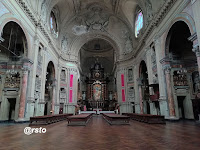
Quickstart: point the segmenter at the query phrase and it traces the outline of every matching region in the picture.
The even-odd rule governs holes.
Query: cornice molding
[[[46,30],[43,26],[40,21],[38,21],[34,15],[30,10],[24,1],[25,0],[15,0],[25,13],[36,28],[38,28],[45,37],[47,40],[50,46],[51,46],[53,50],[57,55],[58,56],[59,56],[59,52],[58,52],[53,44],[52,40],[51,39],[51,38]]]
[[[138,47],[137,47],[135,52],[127,59],[119,60],[119,62],[125,62],[130,60],[134,58],[136,58],[135,57],[143,47],[146,40],[151,33],[153,31],[154,27],[158,26],[158,25],[163,19],[170,10],[172,7],[177,1],[178,0],[166,0],[166,1],[162,8],[159,12],[154,18],[147,28],[146,27],[146,31],[143,36],[143,37],[140,41]],[[60,55],[58,51],[56,49],[51,39],[51,37],[43,26],[40,21],[37,21],[36,17],[34,15],[30,10],[24,1],[25,0],[15,0],[19,5],[31,21],[34,25],[34,26],[39,28],[39,29],[45,37],[49,43],[49,44],[52,48],[55,53],[59,56]],[[119,4],[119,1],[118,2]]]

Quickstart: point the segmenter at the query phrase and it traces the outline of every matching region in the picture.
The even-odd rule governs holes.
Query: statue
[[[126,53],[130,53],[132,50],[132,43],[130,39],[131,38],[128,38],[125,43],[125,49]]]
[[[67,51],[68,53],[68,46],[67,48],[68,44],[67,39],[64,35],[61,43],[61,48],[62,52],[66,53]]]
[[[133,79],[133,71],[134,70],[130,69],[128,71],[128,77],[129,81],[132,81]]]
[[[193,83],[194,91],[195,93],[199,91],[200,90],[200,86],[199,73],[198,72],[194,72],[193,75]]]
[[[46,21],[46,15],[47,11],[46,0],[44,0],[41,7],[41,19],[44,23],[45,25]]]
[[[86,100],[86,95],[84,91],[82,95],[82,100]]]

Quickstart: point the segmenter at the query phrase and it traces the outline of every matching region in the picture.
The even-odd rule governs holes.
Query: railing
[[[105,102],[103,101],[89,101],[89,105],[93,108],[103,108],[105,104]]]

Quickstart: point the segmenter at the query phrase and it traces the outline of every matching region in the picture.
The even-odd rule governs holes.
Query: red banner
[[[70,75],[70,85],[69,98],[69,103],[72,103],[73,93],[73,75]]]
[[[122,89],[122,102],[123,102],[127,101],[125,99],[125,91],[126,90]]]
[[[121,74],[121,84],[123,88],[124,86],[124,74]]]
[[[72,102],[73,91],[71,89],[69,92],[69,103],[73,103]]]
[[[70,87],[73,87],[73,75],[70,75]]]
[[[122,93],[122,102],[123,102],[127,101],[125,99],[125,87],[124,78],[124,74],[121,74],[121,79]]]

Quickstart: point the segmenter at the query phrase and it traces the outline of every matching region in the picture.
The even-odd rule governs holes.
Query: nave
[[[133,149],[142,150],[198,150],[200,146],[200,141],[199,143],[200,136],[199,131],[200,125],[192,121],[174,122],[167,122],[166,125],[158,124],[152,125],[131,120],[129,125],[110,125],[100,116],[93,116],[93,117],[87,125],[88,126],[67,126],[67,121],[64,121],[46,126],[41,127],[46,128],[47,132],[43,134],[38,134],[34,133],[30,135],[24,135],[24,128],[28,126],[28,124],[17,124],[13,125],[1,124],[0,127],[0,139],[1,150],[9,150],[13,149],[18,150],[24,149],[33,150],[37,149],[44,150],[62,149],[71,150],[135,150]]]

